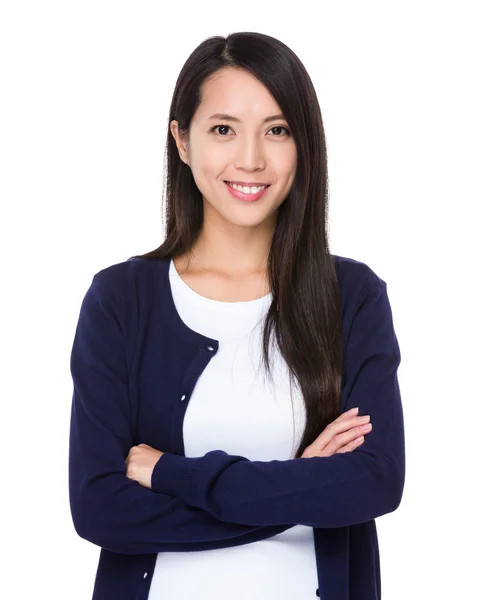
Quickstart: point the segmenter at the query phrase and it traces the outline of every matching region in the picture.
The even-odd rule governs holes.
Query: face
[[[276,222],[277,210],[286,197],[294,180],[297,160],[296,145],[283,115],[264,123],[267,117],[281,114],[280,108],[270,93],[261,82],[248,72],[231,68],[224,68],[211,79],[205,82],[202,101],[192,120],[188,142],[180,138],[176,121],[171,121],[170,128],[175,139],[181,159],[190,166],[195,182],[203,197],[204,209],[204,218],[221,219],[234,225],[251,226]],[[271,184],[259,200],[248,202],[235,198],[230,192],[225,181]],[[240,121],[217,117],[211,118],[217,113],[229,115]]]

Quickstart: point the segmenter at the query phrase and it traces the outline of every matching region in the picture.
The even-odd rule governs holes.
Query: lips
[[[245,183],[241,183],[234,181],[232,181],[224,180],[225,183],[238,185],[244,187],[258,187],[262,186],[269,187],[270,184],[262,183],[249,183],[251,184]]]
[[[266,186],[262,187],[259,191],[253,194],[249,193],[247,194],[234,187],[230,185],[225,180],[225,184],[230,194],[235,198],[246,203],[251,203],[257,201],[263,197],[267,193],[270,186]]]

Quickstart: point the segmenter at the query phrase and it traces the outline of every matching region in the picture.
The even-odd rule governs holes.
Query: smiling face
[[[204,83],[202,101],[192,120],[188,144],[178,134],[177,121],[171,121],[170,128],[176,142],[181,159],[190,166],[195,182],[203,197],[205,219],[221,220],[232,225],[251,226],[275,224],[277,210],[288,194],[295,178],[297,158],[296,145],[278,104],[264,85],[250,73],[244,70],[225,67]],[[247,202],[233,196],[224,181],[271,184],[261,198],[253,202]],[[265,119],[278,115],[269,121]]]

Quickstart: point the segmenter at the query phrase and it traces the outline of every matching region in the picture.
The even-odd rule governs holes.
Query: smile
[[[247,202],[253,202],[261,198],[267,191],[270,185],[262,186],[256,186],[248,187],[236,186],[226,181],[225,180],[225,185],[232,196],[240,200]]]
[[[246,194],[253,194],[257,193],[262,189],[269,186],[267,185],[248,186],[244,186],[240,185],[230,182],[225,182],[231,187],[240,191]]]

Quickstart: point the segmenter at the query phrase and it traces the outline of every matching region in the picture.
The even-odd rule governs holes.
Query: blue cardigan
[[[77,535],[101,547],[92,600],[147,600],[158,552],[191,551],[231,547],[269,538],[297,524],[313,527],[318,581],[314,595],[327,600],[379,600],[381,596],[380,562],[375,518],[396,510],[401,502],[405,477],[405,448],[403,415],[397,372],[401,358],[385,282],[363,262],[333,254],[342,296],[344,348],[341,413],[358,405],[360,415],[370,414],[373,427],[362,445],[352,452],[307,459],[253,461],[215,449],[199,457],[185,457],[182,433],[183,418],[196,382],[218,348],[218,342],[187,327],[177,313],[169,285],[169,260],[129,259],[96,272],[83,299],[74,338],[70,364],[73,383],[69,454],[69,493],[72,518]],[[144,443],[165,452],[154,467],[151,490],[126,477],[126,458],[132,446]]]

